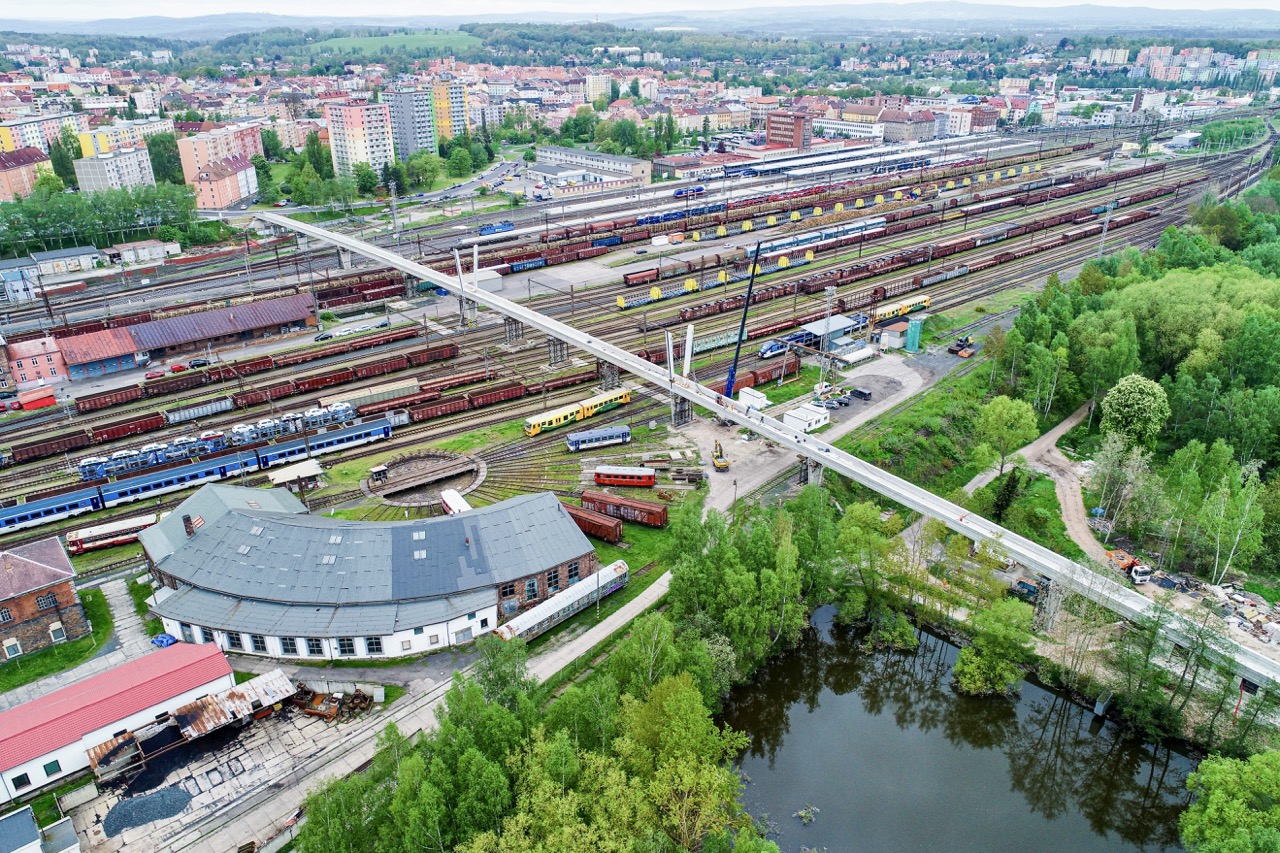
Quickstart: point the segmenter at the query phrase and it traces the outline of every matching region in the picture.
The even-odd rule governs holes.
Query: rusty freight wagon
[[[665,527],[668,521],[668,510],[665,505],[588,490],[582,493],[582,508],[624,520],[652,527]]]

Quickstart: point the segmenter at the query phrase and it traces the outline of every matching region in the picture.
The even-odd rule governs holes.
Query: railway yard
[[[342,529],[394,529],[416,541],[525,500],[549,504],[598,566],[594,591],[577,582],[581,549],[516,583],[486,577],[495,604],[459,606],[462,614],[335,633],[326,678],[400,685],[415,697],[379,716],[345,718],[342,729],[296,713],[195,751],[157,764],[132,791],[109,789],[73,813],[79,834],[102,848],[213,849],[213,840],[273,837],[300,801],[304,779],[353,771],[385,719],[415,726],[458,668],[471,663],[472,627],[533,639],[637,577],[632,600],[609,605],[628,617],[657,598],[667,581],[645,555],[684,496],[703,488],[711,508],[777,500],[822,467],[805,453],[914,401],[933,384],[980,367],[982,334],[1013,317],[1017,297],[1122,246],[1151,247],[1208,191],[1234,196],[1257,177],[1276,135],[1217,157],[1121,158],[1122,132],[1025,140],[1010,136],[904,151],[851,171],[821,168],[710,181],[696,192],[660,187],[393,232],[355,219],[334,228],[419,262],[471,292],[485,290],[539,312],[521,322],[500,298],[492,312],[402,272],[297,236],[260,216],[256,237],[186,268],[96,280],[8,313],[5,341],[146,339],[150,327],[186,329],[131,370],[87,369],[58,385],[50,406],[0,416],[0,546],[15,547],[58,535],[74,557],[77,585],[135,584],[144,531],[172,537],[175,552],[200,529],[214,543],[220,518],[195,515],[193,491],[208,483],[291,487],[330,547],[320,566],[366,556],[342,556]],[[180,615],[184,595],[228,594],[211,582],[158,590],[145,604],[170,638],[235,651],[236,675],[277,675],[295,686],[316,677],[321,628],[246,632]],[[186,814],[108,830],[98,818],[161,783],[181,787],[195,804]],[[201,319],[275,301],[309,301],[311,317],[200,339]],[[364,619],[358,582],[343,580],[333,613]],[[549,666],[564,645],[602,637],[565,635],[539,640],[535,666]],[[238,550],[271,567],[276,529]],[[924,318],[924,340],[890,352],[893,335]],[[701,397],[686,395],[649,366],[688,374]],[[181,580],[182,562],[157,556],[153,576]],[[390,576],[393,562],[368,545],[367,561]],[[792,420],[822,415],[817,440]],[[218,571],[254,570],[228,552]],[[485,540],[469,526],[463,556]],[[287,589],[270,602],[282,612],[293,602]],[[936,346],[964,334],[974,348]],[[398,558],[429,559],[416,543]],[[446,625],[440,648],[432,624]],[[461,584],[447,596],[475,595]],[[436,536],[429,556],[447,549]]]
[[[724,389],[757,239],[761,242],[736,387],[772,385],[800,370],[796,353],[767,359],[758,352],[764,344],[832,313],[870,317],[860,336],[918,307],[932,314],[1035,285],[1052,272],[1068,272],[1107,247],[1153,245],[1165,227],[1183,222],[1188,205],[1211,183],[1228,194],[1249,178],[1250,149],[1212,159],[1151,162],[1112,160],[1109,142],[1083,142],[999,159],[965,156],[936,167],[838,180],[777,192],[775,186],[683,201],[679,213],[616,216],[626,204],[598,209],[596,218],[554,228],[543,215],[520,236],[487,235],[479,264],[504,276],[502,290],[531,297],[539,311],[654,362],[666,361],[665,333],[676,332],[675,356],[682,359],[686,324],[694,323],[692,375],[707,387]],[[187,487],[216,478],[262,484],[273,466],[312,454],[344,472],[312,496],[314,503],[358,518],[439,512],[436,501],[391,511],[359,489],[368,468],[427,446],[469,452],[487,462],[484,482],[462,483],[484,502],[539,489],[576,499],[588,482],[559,431],[527,438],[513,429],[521,420],[628,384],[626,377],[553,341],[527,338],[519,325],[424,292],[396,272],[369,268],[341,270],[333,249],[249,261],[252,270],[313,269],[240,292],[239,301],[310,292],[319,312],[383,312],[385,327],[318,344],[306,336],[285,336],[243,358],[234,345],[217,353],[211,366],[146,381],[135,371],[70,384],[61,405],[0,420],[0,523],[9,544],[173,506]],[[130,297],[154,307],[109,319],[79,320],[104,294],[67,294],[27,317],[11,317],[10,341],[51,332],[60,337],[186,314],[226,302],[218,281],[240,271],[137,286]],[[668,402],[634,386],[632,403],[598,414],[600,424],[629,423],[638,440],[615,455],[623,462],[664,447]],[[399,245],[443,273],[467,275],[473,251],[454,256],[445,248],[457,233],[399,234]],[[567,291],[552,285],[535,296],[527,274],[548,268],[576,283]],[[655,490],[668,497],[685,486],[664,474]],[[663,256],[636,254],[664,236]]]

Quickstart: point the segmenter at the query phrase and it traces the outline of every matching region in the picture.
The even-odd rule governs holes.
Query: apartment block
[[[59,138],[65,125],[78,134],[88,129],[88,116],[76,113],[60,113],[45,115],[31,116],[0,123],[0,153],[6,153],[29,147],[37,148],[47,156],[51,141]]]
[[[229,208],[239,203],[253,198],[258,193],[257,173],[248,159],[238,155],[209,163],[200,168],[191,183],[195,189],[197,208],[214,210]]]
[[[156,183],[149,154],[146,148],[122,148],[105,153],[75,160],[74,168],[81,193],[89,193],[110,189],[122,189],[140,186],[154,186]]]
[[[41,168],[49,168],[49,157],[37,148],[25,147],[13,152],[0,153],[0,202],[10,202],[30,195]]]
[[[118,121],[111,125],[102,126],[91,131],[84,127],[79,134],[82,156],[86,157],[108,152],[120,148],[136,148],[145,146],[145,141],[148,137],[162,133],[174,133],[173,119],[156,117],[143,119]]]
[[[770,145],[781,145],[798,150],[807,150],[812,143],[813,119],[806,114],[783,111],[775,111],[768,114],[766,120],[766,143]]]
[[[436,133],[434,94],[431,90],[386,91],[383,96],[389,108],[394,141],[394,155],[403,161],[416,153],[425,150],[433,154],[437,152],[438,145]]]
[[[260,125],[256,123],[239,123],[185,137],[178,140],[178,148],[183,170],[184,180],[188,183],[193,183],[197,174],[208,164],[234,157],[241,157],[247,161],[255,155],[263,154]]]
[[[441,141],[464,134],[468,129],[467,121],[469,113],[468,93],[464,84],[452,81],[442,81],[433,85],[436,129],[437,136]]]
[[[390,109],[387,104],[358,101],[326,104],[324,109],[329,131],[329,141],[335,174],[339,176],[351,175],[356,163],[368,163],[376,173],[395,159]]]

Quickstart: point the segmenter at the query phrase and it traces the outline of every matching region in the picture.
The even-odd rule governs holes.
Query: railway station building
[[[168,632],[192,644],[215,644],[226,651],[285,658],[350,659],[406,656],[464,644],[496,628],[501,621],[594,574],[600,566],[592,546],[554,494],[525,495],[460,514],[412,521],[360,522],[310,515],[296,497],[285,489],[259,489],[213,484],[204,486],[158,524],[140,534],[157,589],[151,605]]]

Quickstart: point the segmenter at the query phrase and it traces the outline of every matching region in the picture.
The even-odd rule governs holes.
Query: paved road
[[[153,839],[149,849],[155,853],[227,853],[251,842],[261,845],[275,838],[285,840],[285,821],[299,808],[308,790],[331,778],[350,774],[373,757],[376,735],[390,722],[395,722],[402,733],[411,738],[419,731],[430,731],[436,727],[435,713],[447,688],[447,681],[426,694],[406,697],[384,714],[376,715],[351,726],[341,744],[302,763],[289,778],[280,780],[200,823],[186,827],[181,834],[166,839]],[[642,593],[596,626],[569,641],[534,658],[530,663],[530,671],[540,682],[549,679],[571,662],[591,651],[597,644],[655,603],[667,590],[670,577],[665,573]]]
[[[104,652],[76,667],[0,694],[0,711],[46,695],[56,690],[109,670],[154,649],[135,610],[126,585],[127,579],[121,578],[104,583],[101,587],[113,615],[114,625],[113,635],[104,645]]]

